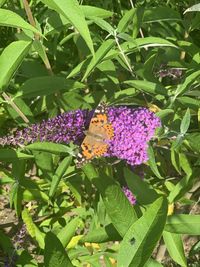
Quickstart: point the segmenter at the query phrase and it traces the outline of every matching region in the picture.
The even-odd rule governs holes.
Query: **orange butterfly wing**
[[[107,145],[106,140],[111,140],[114,135],[113,126],[109,123],[107,113],[107,105],[104,103],[100,103],[96,110],[95,111],[90,123],[88,131],[86,131],[86,136],[83,141],[81,145],[81,150],[78,155],[77,158],[77,164],[76,162],[77,167],[80,167],[87,162],[91,161],[93,158],[102,156],[103,155],[107,152],[108,148],[108,143]]]

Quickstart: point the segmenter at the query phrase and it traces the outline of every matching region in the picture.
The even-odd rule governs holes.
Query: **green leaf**
[[[92,41],[88,27],[86,20],[85,22],[85,17],[83,12],[81,8],[76,0],[69,0],[65,1],[61,0],[42,0],[42,2],[48,6],[50,8],[54,10],[58,13],[62,15],[71,22],[71,23],[77,30],[85,41],[92,54],[94,54],[94,50]]]
[[[0,56],[0,74],[1,72],[0,81],[0,91],[6,89],[10,80],[28,53],[31,45],[31,42],[23,41],[15,41],[10,44],[5,48]]]
[[[50,188],[49,195],[50,198],[54,196],[55,193],[59,183],[63,175],[66,171],[70,165],[72,160],[72,157],[70,156],[65,158],[64,158],[62,162],[59,165],[53,177]]]
[[[34,189],[28,188],[30,189],[25,189],[23,192],[23,200],[26,201],[32,201],[36,200],[35,201],[39,200],[40,202],[43,201],[47,203],[49,201],[49,197],[43,192],[39,189]]]
[[[18,182],[14,182],[12,185],[12,187],[11,187],[9,195],[10,195],[10,207],[11,209],[14,202],[14,200],[16,197],[17,192],[19,187],[19,183]]]
[[[153,172],[159,179],[163,179],[163,178],[160,174],[156,164],[154,152],[152,147],[150,145],[148,148],[148,155],[149,159],[148,162],[150,167]]]
[[[2,248],[2,251],[5,252],[11,256],[12,254],[13,256],[13,245],[9,237],[1,231],[0,232],[0,248]]]
[[[43,76],[45,77],[40,77],[32,78],[26,81],[25,82],[20,88],[16,96],[17,97],[30,98],[39,96],[43,96],[52,94],[56,92],[63,91],[61,90],[69,91],[77,89],[83,88],[86,86],[85,85],[79,82],[68,79],[62,78],[64,77],[48,76]]]
[[[16,182],[12,188],[13,192],[11,195],[10,203],[12,206],[12,202],[13,200],[15,210],[18,217],[20,217],[22,208],[23,195],[23,191],[22,184],[21,184],[24,179],[25,173],[25,161],[23,160],[17,160],[12,163],[12,176],[15,178]]]
[[[164,241],[168,251],[172,259],[177,263],[184,267],[187,267],[187,264],[186,259],[184,253],[183,244],[181,238],[182,237],[178,234],[174,234],[167,232],[164,231],[163,234]]]
[[[44,176],[46,176],[47,179],[50,180],[52,179],[54,172],[53,156],[52,153],[37,151],[32,151],[33,154],[35,159],[35,162],[37,166],[42,172]]]
[[[136,39],[138,35],[141,28],[142,23],[143,19],[144,11],[146,8],[145,9],[143,8],[138,7],[137,9],[136,7],[136,12],[134,14],[132,22],[133,23],[132,36],[135,40]]]
[[[6,171],[5,172],[1,170],[0,171],[1,178],[0,181],[0,185],[8,184],[12,184],[14,181],[14,179],[11,174]]]
[[[172,164],[178,173],[181,174],[181,169],[180,164],[179,155],[173,147],[171,147],[171,160]]]
[[[149,8],[145,8],[143,19],[143,24],[155,22],[168,21],[181,21],[181,17],[179,13],[175,9],[167,7],[161,6],[163,7],[155,6],[157,7]]]
[[[136,221],[128,230],[120,246],[118,257],[118,265],[116,265],[120,267],[122,266],[127,267],[125,266],[143,267],[151,255],[157,243],[161,236],[165,224],[167,213],[167,202],[165,198],[160,197],[160,198],[156,200],[153,204],[149,206],[143,216]]]
[[[191,7],[186,9],[183,14],[187,13],[188,12],[199,12],[200,10],[200,4],[196,4],[192,6]]]
[[[8,0],[0,0],[0,7],[4,5],[4,3]]]
[[[81,5],[80,7],[83,12],[86,18],[87,17],[89,18],[96,17],[94,18],[98,17],[103,19],[106,18],[111,17],[113,14],[113,12],[108,10],[103,9],[98,7],[85,5]]]
[[[59,240],[53,233],[49,232],[46,234],[45,241],[44,262],[44,266],[47,267],[73,267],[73,266],[64,248]]]
[[[127,80],[129,81],[125,81],[124,83],[137,89],[140,91],[151,94],[155,95],[158,94],[166,96],[167,95],[167,91],[164,86],[163,86],[160,84],[158,84],[151,82],[139,80]]]
[[[121,237],[112,224],[109,224],[103,227],[98,227],[97,229],[91,230],[83,237],[81,238],[79,242],[84,243],[84,242],[97,243],[103,243],[105,242],[121,240]]]
[[[31,214],[29,214],[27,209],[24,209],[22,213],[22,218],[24,222],[26,225],[27,230],[30,235],[30,236],[34,238],[35,236],[35,226],[30,215]]]
[[[106,31],[110,34],[113,35],[114,31],[114,29],[109,23],[104,20],[100,18],[95,17],[95,18],[93,17],[92,19],[94,22],[96,24],[102,29]]]
[[[11,149],[2,148],[1,150],[0,148],[0,160],[8,162],[10,162],[14,160],[21,159],[30,159],[34,157],[32,155],[28,155],[24,153],[18,152],[17,150]]]
[[[38,53],[42,60],[43,60],[44,64],[47,62],[47,56],[45,51],[45,47],[43,45],[40,40],[35,39],[33,42],[33,47],[34,47],[36,52]]]
[[[145,267],[163,267],[163,265],[155,260],[150,258],[146,263],[144,266]]]
[[[35,143],[28,145],[24,148],[35,151],[42,151],[51,153],[60,155],[61,154],[73,154],[73,150],[69,147],[61,144],[57,144],[52,142],[35,142]]]
[[[156,111],[156,115],[161,118],[161,119],[166,117],[167,116],[171,114],[174,114],[174,110],[172,109],[163,109],[165,110],[161,110],[157,112]]]
[[[20,267],[22,266],[26,267],[24,266],[29,267],[38,267],[37,260],[31,256],[27,250],[21,250],[23,251],[19,251],[17,260],[16,265],[17,267],[20,266]]]
[[[165,227],[165,231],[167,231],[173,233],[181,234],[196,235],[200,235],[200,215],[181,214],[175,214],[177,215],[172,215],[167,217],[167,221]]]
[[[125,14],[121,19],[118,24],[117,29],[117,31],[121,33],[122,31],[122,33],[126,31],[127,28],[128,30],[128,26],[130,22],[131,21],[132,21],[134,14],[135,16],[136,9],[133,8],[131,9],[125,13]]]
[[[179,158],[180,166],[184,171],[189,178],[191,176],[193,171],[190,163],[187,156],[183,153],[179,153]]]
[[[102,62],[96,67],[102,72],[103,76],[104,75],[115,84],[118,89],[119,87],[119,81],[117,76],[116,69],[114,64],[111,60],[107,60]]]
[[[39,31],[34,27],[25,21],[22,17],[15,13],[9,10],[5,9],[0,9],[0,26],[4,26],[9,27],[19,28],[27,30],[29,30],[40,35],[41,35],[40,31]]]
[[[13,162],[12,165],[12,174],[16,181],[20,183],[20,185],[21,185],[23,181],[25,176],[26,162],[25,160],[17,160]]]
[[[192,247],[189,253],[190,256],[199,255],[200,249],[200,240],[196,242]]]
[[[182,134],[184,135],[187,131],[189,128],[191,115],[190,117],[190,109],[188,108],[181,122],[180,129],[181,134]]]
[[[136,90],[133,88],[129,88],[119,91],[115,92],[113,98],[113,103],[116,99],[117,101],[119,100],[124,101],[124,99],[127,99],[132,97],[136,94]]]
[[[88,164],[83,167],[83,171],[91,182],[95,184],[101,195],[108,214],[114,226],[119,233],[123,237],[131,225],[136,221],[137,217],[136,213],[134,209],[126,197],[121,188],[116,182],[115,180],[108,176],[104,173],[99,174],[93,167],[91,164]]]
[[[128,42],[124,42],[121,46],[124,52],[125,51],[129,52],[130,51],[138,51],[141,49],[139,48],[157,47],[173,47],[177,49],[179,48],[171,42],[165,39],[157,37],[151,37],[139,38],[135,39],[130,37],[129,39],[128,37]]]
[[[179,47],[184,50],[190,55],[193,57],[194,62],[199,63],[199,61],[200,59],[198,54],[199,50],[198,45],[197,47],[194,43],[190,42],[183,40],[185,41],[181,40],[179,41],[178,39],[174,39]]]
[[[193,132],[195,133],[191,133],[187,135],[185,136],[187,137],[185,137],[189,144],[189,145],[193,151],[198,152],[196,153],[200,153],[200,133],[198,132]]]
[[[198,110],[200,107],[200,101],[199,99],[185,96],[180,96],[182,97],[177,97],[177,99],[176,99],[178,103],[181,103],[181,107],[183,105],[185,107],[189,107],[191,109]],[[192,94],[192,91],[191,92]],[[189,95],[189,92],[188,93]]]
[[[34,123],[33,114],[30,107],[25,103],[26,102],[19,98],[17,99],[13,99],[13,101],[15,104],[23,113],[28,119],[30,123]],[[6,106],[8,113],[9,111],[10,116],[20,124],[24,124],[24,121],[15,109],[11,106],[9,102],[8,101]]]
[[[137,200],[137,204],[138,203],[141,205],[146,205],[151,203],[155,201],[159,196],[156,192],[155,190],[151,189],[149,185],[140,177],[136,175],[132,170],[131,172],[128,168],[124,168],[124,176],[126,181],[129,188],[133,193]]]
[[[191,73],[193,74],[191,74],[186,77],[184,82],[178,86],[176,91],[175,92],[174,100],[175,100],[177,96],[182,95],[186,92],[189,91],[191,85],[194,84],[195,81],[199,78],[200,74],[200,70],[196,71]]]
[[[62,244],[64,248],[66,247],[72,238],[74,236],[78,226],[80,222],[80,219],[77,217],[73,219],[68,223],[67,222],[66,226],[61,229],[57,235],[58,238]]]
[[[41,249],[44,249],[44,235],[38,228],[34,223],[31,216],[28,211],[29,210],[25,209],[22,212],[22,217],[23,221],[26,225],[27,230],[31,237],[36,239]]]
[[[85,70],[90,62],[91,62],[91,56],[90,56],[76,66],[69,74],[67,77],[67,79],[68,79],[75,76],[79,73]]]
[[[95,53],[95,56],[94,56],[89,64],[83,77],[82,80],[83,81],[87,78],[94,68],[103,60],[106,55],[111,49],[115,44],[115,41],[111,39],[109,39],[102,43],[102,44]]]
[[[172,141],[172,149],[176,151],[178,153],[182,144],[184,140],[184,136],[180,133],[179,133],[174,141]]]
[[[174,188],[170,193],[168,197],[169,203],[175,202],[181,198],[182,197],[183,197],[186,192],[192,187],[194,178],[198,175],[198,169],[197,171],[193,171],[195,172],[191,175],[187,175],[180,180],[175,186]]]

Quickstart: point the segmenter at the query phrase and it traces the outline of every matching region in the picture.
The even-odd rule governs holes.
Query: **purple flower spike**
[[[43,142],[46,141],[58,143],[70,143],[68,142],[80,143],[84,136],[83,132],[87,126],[88,122],[89,112],[86,110],[75,110],[77,111],[72,111],[61,114],[52,119],[44,120],[40,123],[31,125],[28,127],[21,130],[16,131],[13,135],[10,135],[0,138],[0,145],[4,146],[9,145],[13,146],[24,145],[39,141]]]
[[[129,201],[131,205],[135,205],[136,203],[136,199],[132,192],[131,192],[127,186],[123,186],[123,188],[122,188],[124,193]]]
[[[107,153],[103,156],[115,157],[127,161],[127,163],[133,166],[138,165],[148,160],[147,152],[148,142],[153,136],[156,128],[161,125],[160,120],[155,114],[145,108],[140,108],[134,109],[126,107],[108,107],[108,118],[114,129],[114,137],[110,140],[106,140],[109,146]],[[43,142],[46,141],[58,143],[66,143],[73,142],[79,146],[84,138],[84,131],[88,129],[88,126],[93,113],[93,111],[83,110],[77,110],[75,111],[67,112],[57,116],[57,117],[43,121],[38,124],[34,124],[24,129],[17,131],[12,135],[10,135],[0,138],[0,145],[3,146],[7,145],[15,146],[24,145],[39,141]]]
[[[106,156],[114,156],[120,159],[126,160],[129,164],[134,166],[139,165],[144,162],[148,160],[147,151],[148,144],[147,143],[153,136],[156,128],[162,126],[159,118],[155,116],[156,115],[145,108],[132,109],[125,107],[120,107],[118,108],[109,108],[109,119],[113,126],[114,130],[114,137],[109,143],[109,150]]]

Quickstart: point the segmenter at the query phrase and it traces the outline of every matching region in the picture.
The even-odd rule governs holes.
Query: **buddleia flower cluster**
[[[147,151],[149,141],[154,135],[156,128],[161,126],[160,119],[152,112],[145,108],[135,108],[135,109],[124,106],[120,107],[108,107],[108,118],[114,129],[114,137],[110,140],[108,140],[109,148],[107,152],[104,156],[107,157],[116,157],[119,159],[124,160],[129,164],[133,166],[138,165],[148,160]],[[57,143],[67,144],[71,142],[80,145],[84,137],[84,131],[88,129],[89,123],[93,113],[93,111],[79,109],[74,111],[66,112],[54,118],[49,119],[37,124],[33,124],[26,128],[16,131],[14,134],[6,136],[0,138],[0,146],[16,146],[25,145],[39,141],[42,142],[47,141]]]
[[[147,150],[148,146],[148,142],[154,135],[156,128],[161,126],[160,118],[156,117],[154,113],[145,108],[141,108],[133,109],[125,107],[121,107],[117,108],[115,107],[109,109],[109,119],[112,124],[114,128],[114,137],[109,143],[109,149],[108,156],[113,156],[122,159],[126,160],[128,164],[133,165],[131,166],[139,165],[148,160]]]
[[[136,203],[136,198],[131,191],[127,186],[123,186],[122,190],[123,190],[124,193],[129,201],[131,205],[135,205]]]

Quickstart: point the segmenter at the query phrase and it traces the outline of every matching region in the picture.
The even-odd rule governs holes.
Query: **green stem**
[[[11,98],[12,97],[8,96],[4,91],[2,94],[2,95],[4,99],[5,99],[7,103],[11,105],[12,107],[19,115],[23,120],[24,122],[28,124],[29,122],[29,120],[28,119],[18,107]]]

